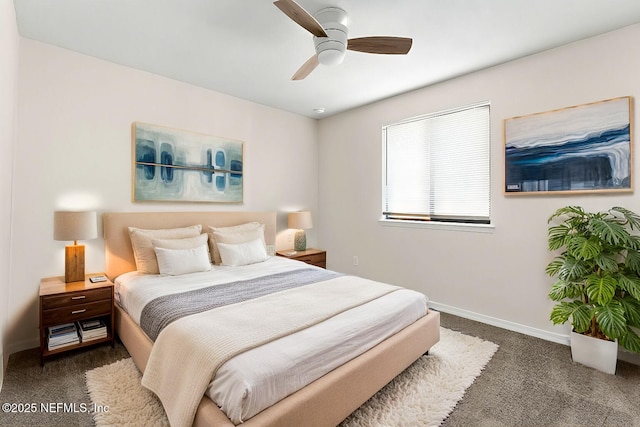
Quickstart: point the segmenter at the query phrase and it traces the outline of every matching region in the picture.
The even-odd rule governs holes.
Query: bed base
[[[440,335],[440,312],[429,310],[428,314],[366,352],[332,371],[300,390],[261,412],[241,425],[248,427],[297,427],[301,426],[318,427],[336,426],[350,414],[438,342]],[[126,312],[116,305],[116,329],[118,336],[129,352],[138,369],[143,373],[150,354],[153,343],[135,323]],[[194,422],[195,427],[230,427],[234,425],[209,397],[204,396],[199,405]]]

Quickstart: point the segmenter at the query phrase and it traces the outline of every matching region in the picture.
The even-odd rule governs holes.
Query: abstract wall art
[[[221,202],[238,203],[243,202],[243,142],[231,140],[149,124],[134,122],[132,126],[133,166],[133,201]]]
[[[505,195],[589,192],[632,191],[632,97],[621,97],[613,99],[541,113],[511,118],[504,121],[505,161]]]

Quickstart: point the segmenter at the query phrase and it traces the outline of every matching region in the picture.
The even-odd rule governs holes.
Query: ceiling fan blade
[[[301,80],[305,78],[319,65],[319,61],[317,55],[314,55],[306,61],[296,72],[292,77],[291,80]]]
[[[290,18],[298,24],[317,37],[327,37],[327,35],[320,23],[297,3],[293,0],[278,0],[273,3],[277,7]]]
[[[377,54],[407,54],[411,48],[412,44],[412,39],[410,38],[383,36],[373,36],[371,37],[366,37],[349,39],[348,42],[347,49],[354,51]]]

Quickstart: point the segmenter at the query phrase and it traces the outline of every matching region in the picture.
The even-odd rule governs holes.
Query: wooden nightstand
[[[310,248],[304,251],[296,251],[292,250],[278,251],[276,255],[280,256],[301,261],[311,265],[314,265],[319,267],[326,268],[326,251],[322,250],[314,249]]]
[[[71,350],[101,343],[110,342],[113,348],[115,343],[114,324],[114,287],[112,282],[108,280],[103,282],[91,283],[89,277],[105,275],[101,273],[86,275],[85,281],[65,283],[63,277],[43,278],[40,283],[39,301],[41,366],[43,366],[46,357]],[[91,319],[100,319],[107,327],[107,336],[72,344],[49,350],[48,345],[48,328],[74,322],[90,320]]]

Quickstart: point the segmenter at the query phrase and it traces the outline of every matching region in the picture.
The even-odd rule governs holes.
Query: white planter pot
[[[614,341],[610,341],[599,339],[576,333],[571,331],[571,351],[573,361],[609,374],[615,374],[617,361],[618,343]]]

